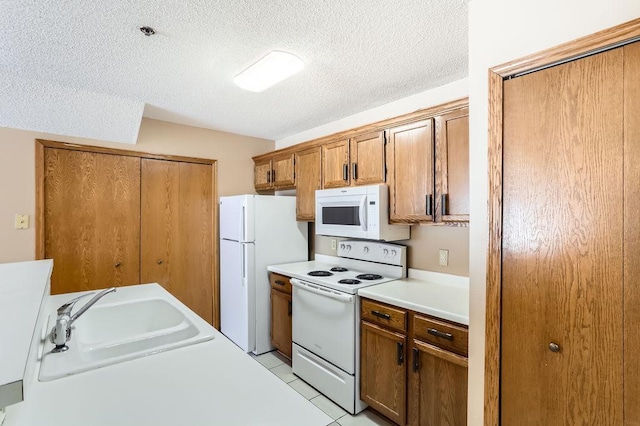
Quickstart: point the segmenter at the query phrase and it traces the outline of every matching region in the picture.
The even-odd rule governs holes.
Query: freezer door
[[[254,196],[250,195],[240,195],[242,196],[220,197],[220,239],[242,242],[250,242],[254,241],[254,223],[253,219],[254,215]]]
[[[253,279],[254,247],[253,243],[239,243],[234,241],[220,240],[220,300],[221,332],[246,352],[253,351],[255,346],[255,290],[253,284],[255,280]]]

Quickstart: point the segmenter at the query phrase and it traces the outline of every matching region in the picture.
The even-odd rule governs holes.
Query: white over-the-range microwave
[[[389,194],[388,187],[384,184],[377,185],[359,186],[320,190],[316,190],[316,201],[315,208],[316,214],[315,233],[319,235],[334,236],[389,241],[405,240],[410,238],[410,226],[389,224]]]

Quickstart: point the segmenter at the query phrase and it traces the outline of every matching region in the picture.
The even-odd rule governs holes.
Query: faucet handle
[[[95,292],[91,292],[93,293],[89,293],[82,295],[70,300],[64,304],[60,306],[57,310],[57,316],[61,316],[65,315],[70,316],[71,311],[76,302],[81,299],[87,296],[89,296],[95,294]]]

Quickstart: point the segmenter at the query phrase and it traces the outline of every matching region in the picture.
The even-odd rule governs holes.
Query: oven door
[[[325,196],[318,194],[316,198],[316,234],[334,236],[338,236],[356,238],[368,238],[367,207],[367,193],[360,194],[343,194],[332,196]]]
[[[356,296],[340,292],[293,278],[291,282],[293,286],[293,309],[292,313],[293,323],[293,342],[340,368],[350,374],[355,374],[356,307]]]

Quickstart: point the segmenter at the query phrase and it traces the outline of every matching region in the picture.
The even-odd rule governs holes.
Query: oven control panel
[[[383,263],[387,264],[400,265],[404,264],[406,260],[406,247],[401,245],[387,243],[383,243],[375,241],[355,240],[345,240],[339,242],[337,249],[338,256],[343,257],[367,261]]]

